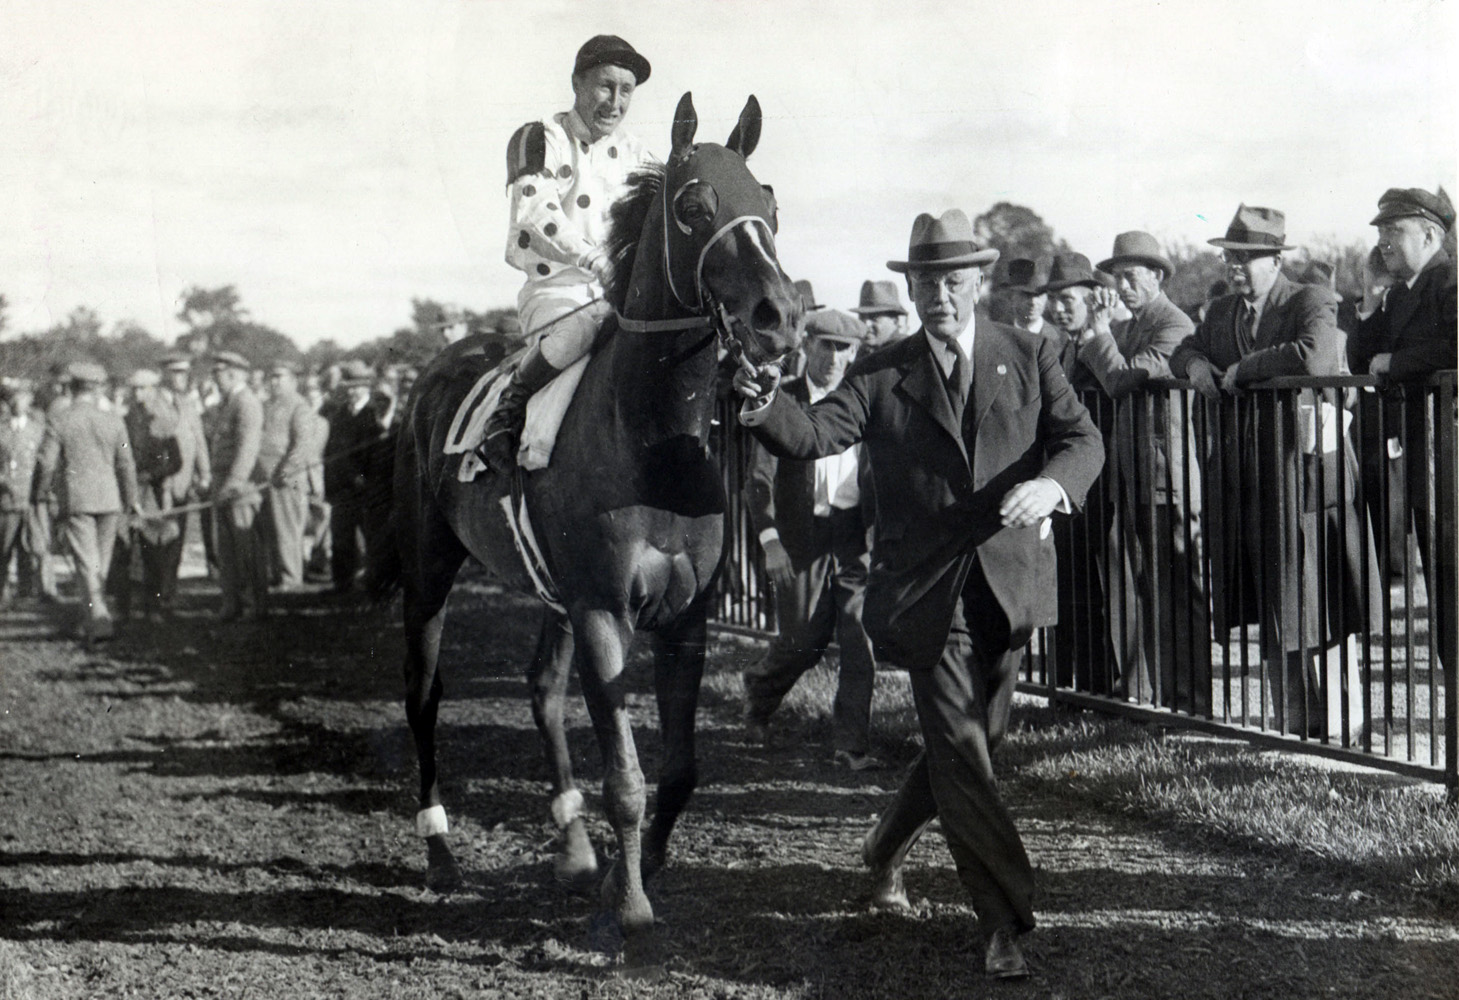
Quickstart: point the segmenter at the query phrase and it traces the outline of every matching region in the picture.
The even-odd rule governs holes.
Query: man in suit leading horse
[[[505,260],[528,276],[518,299],[518,312],[529,343],[484,430],[483,458],[494,471],[504,471],[514,463],[528,399],[591,349],[602,321],[611,313],[602,289],[610,267],[602,244],[608,234],[609,208],[624,191],[631,173],[657,161],[641,142],[622,128],[636,87],[649,79],[651,64],[628,43],[615,35],[596,35],[577,52],[572,75],[574,102],[571,110],[520,127],[509,142],[507,160],[511,213]]]
[[[780,394],[774,371],[737,375],[737,388],[749,398],[741,418],[770,450],[783,458],[814,459],[863,441],[879,486],[864,622],[880,656],[909,671],[925,747],[899,792],[863,845],[863,859],[872,867],[876,899],[905,907],[900,870],[905,854],[932,818],[939,817],[961,879],[971,896],[986,940],[985,965],[988,974],[1006,979],[1028,974],[1016,936],[1034,927],[1032,869],[1015,826],[996,789],[990,752],[1005,732],[1016,677],[1006,653],[1056,617],[1054,552],[1047,522],[1053,512],[1078,506],[1103,465],[1100,434],[1074,395],[1049,344],[973,314],[998,251],[981,247],[964,212],[952,209],[938,218],[923,213],[914,221],[907,260],[889,262],[890,269],[904,274],[922,326],[920,332],[857,362],[838,389],[810,408]]]

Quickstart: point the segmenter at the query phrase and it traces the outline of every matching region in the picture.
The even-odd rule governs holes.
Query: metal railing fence
[[[1384,766],[1459,788],[1459,665],[1455,652],[1456,373],[1442,372],[1421,383],[1390,385],[1368,377],[1279,378],[1238,396],[1207,400],[1182,381],[1158,380],[1119,400],[1091,390],[1083,398],[1106,440],[1106,466],[1079,515],[1054,517],[1059,561],[1060,623],[1035,635],[1022,669],[1022,687],[1058,701],[1231,733]],[[749,440],[729,400],[721,406],[716,439],[730,501],[731,541],[715,620],[736,630],[773,631],[773,611],[758,544],[743,505]]]

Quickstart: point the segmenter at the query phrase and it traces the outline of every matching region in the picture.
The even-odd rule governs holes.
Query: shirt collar
[[[564,120],[564,125],[570,136],[579,142],[590,145],[597,144],[592,138],[591,132],[574,107],[568,111]],[[598,142],[616,138],[622,125],[617,129],[601,138]]]
[[[950,374],[955,356],[949,346],[923,329],[923,333],[945,377]],[[969,321],[963,331],[955,338],[969,364],[972,364],[972,352],[975,339],[975,329],[976,319],[974,315]]]

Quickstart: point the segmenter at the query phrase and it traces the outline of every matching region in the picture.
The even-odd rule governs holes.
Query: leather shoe
[[[989,938],[985,954],[985,971],[990,977],[998,979],[1014,979],[1025,978],[1030,974],[1012,926],[997,928]]]

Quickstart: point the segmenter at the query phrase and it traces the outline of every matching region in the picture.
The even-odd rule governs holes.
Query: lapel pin
[[[1000,363],[997,367],[997,372],[1000,376],[1006,374],[1007,370],[1006,365]]]

